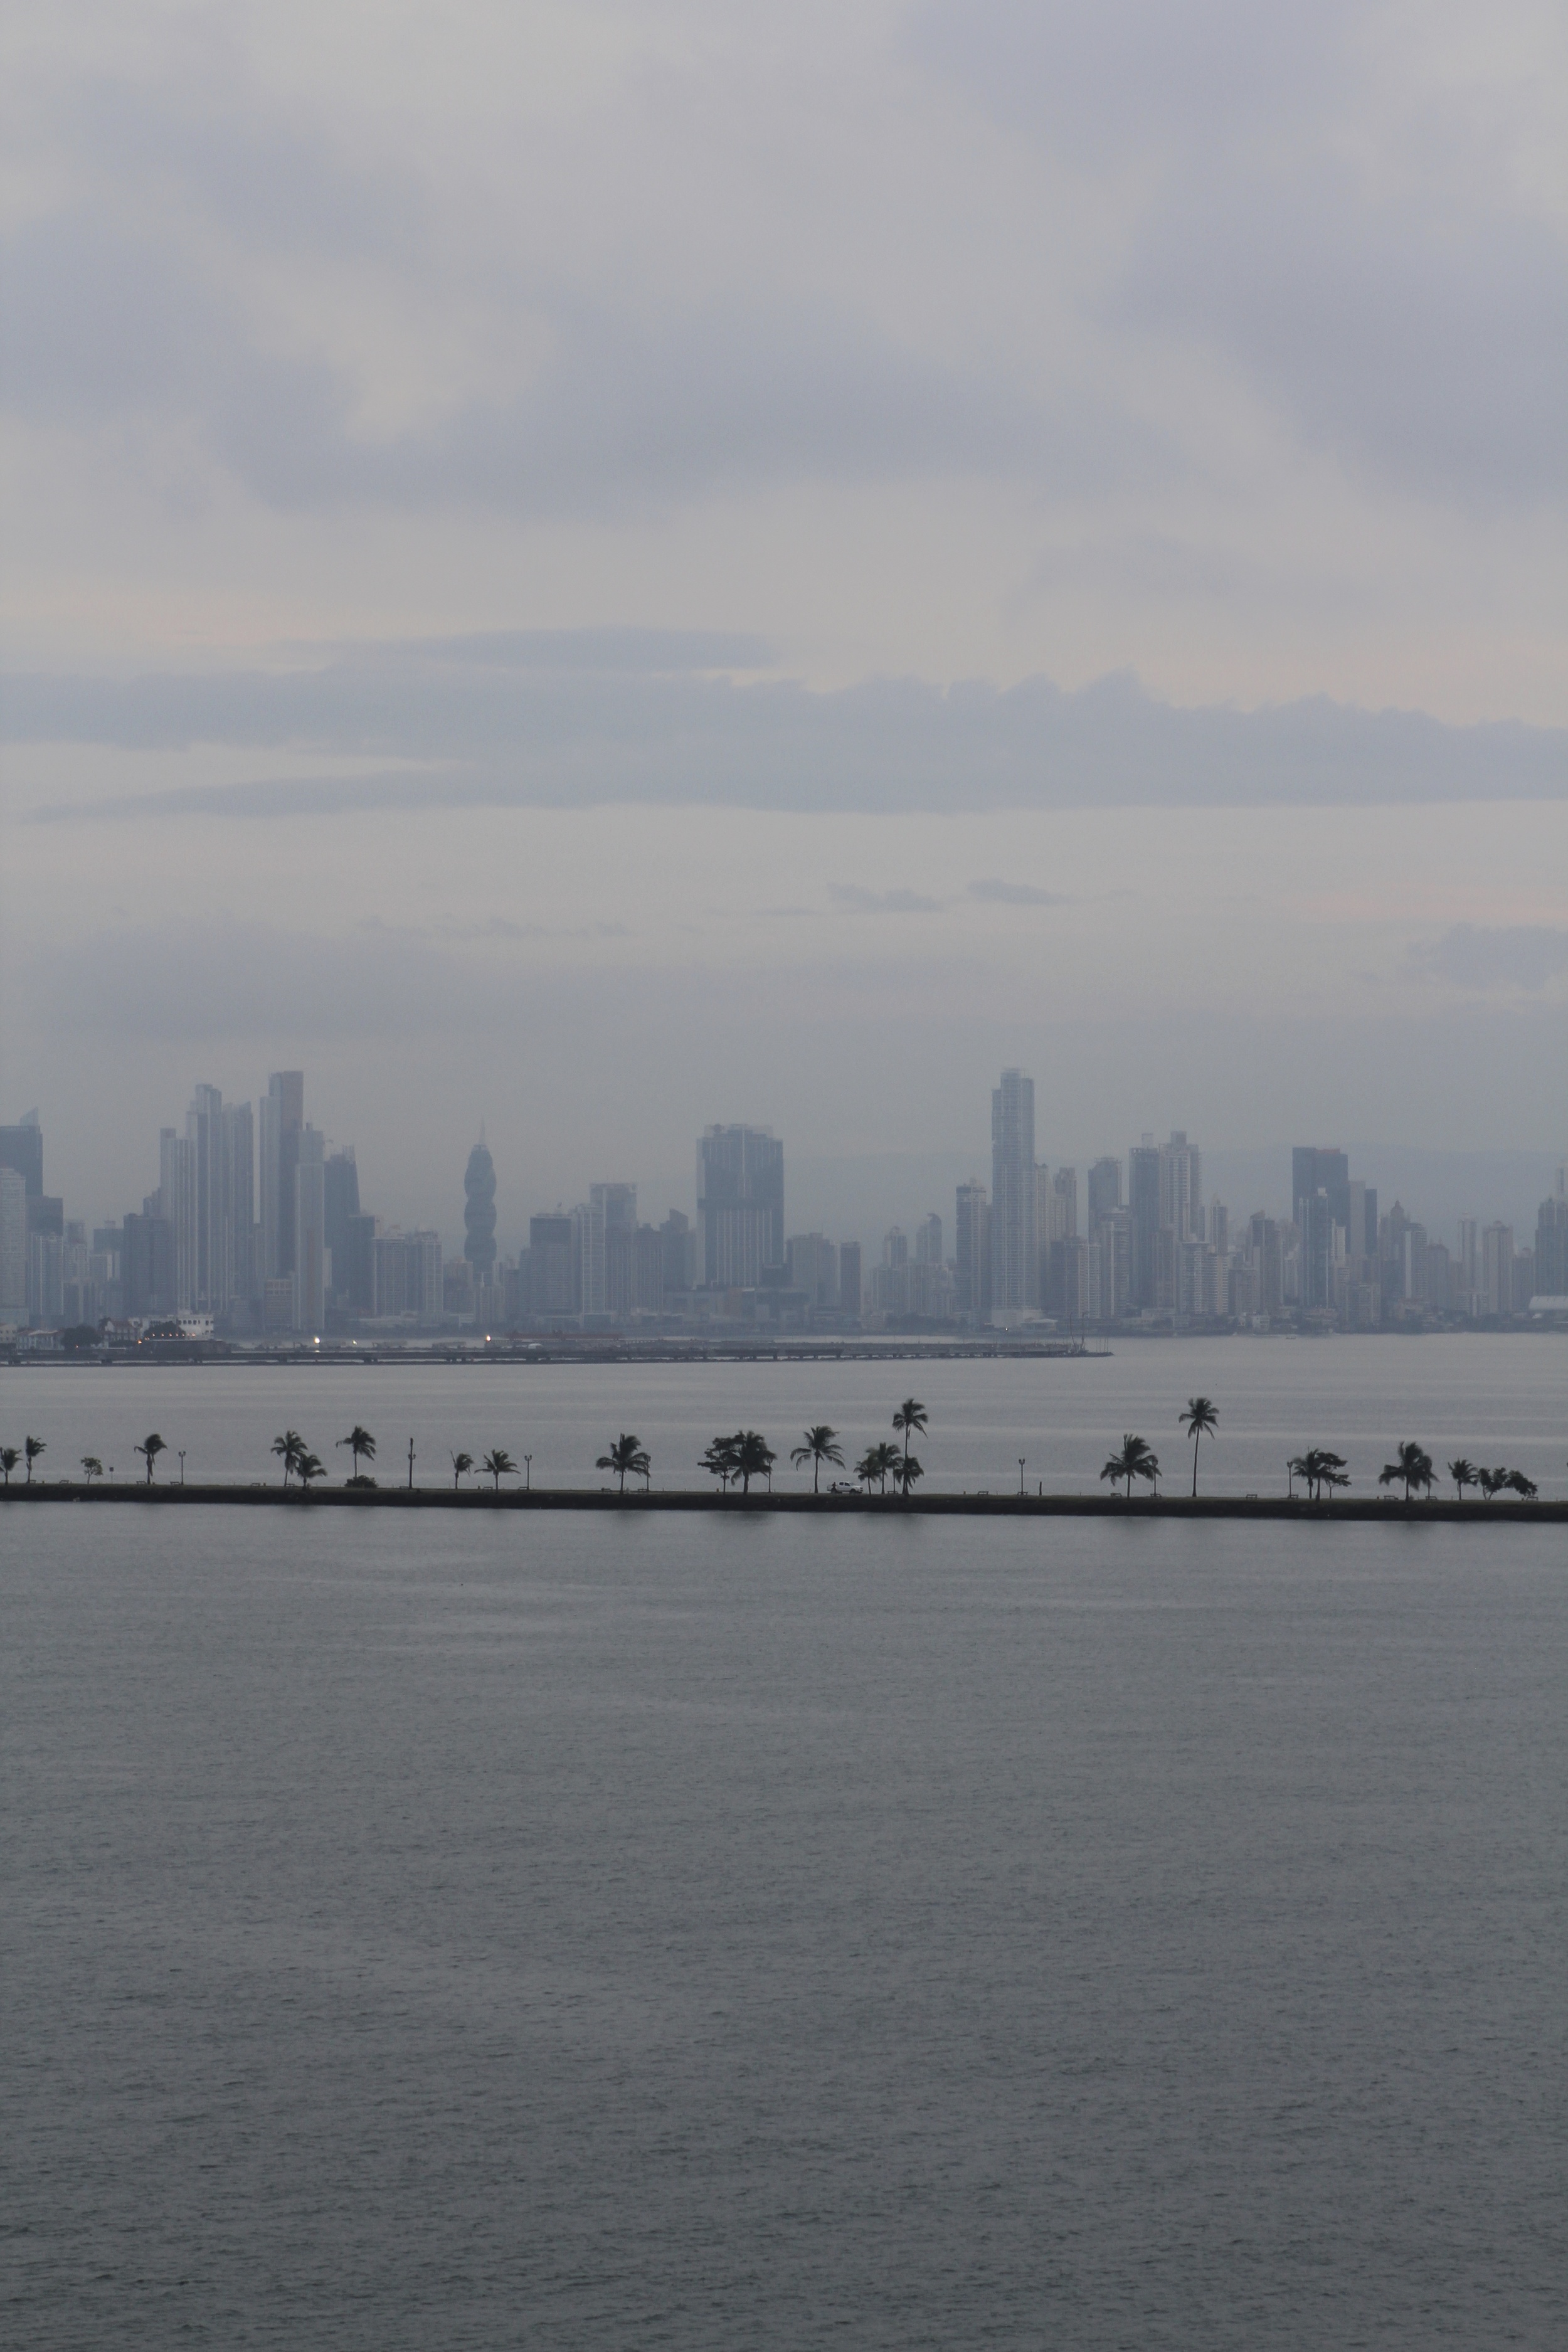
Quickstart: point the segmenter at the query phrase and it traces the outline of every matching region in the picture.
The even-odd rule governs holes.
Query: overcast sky
[[[1568,419],[1568,26],[1559,6],[1217,0],[826,6],[225,0],[222,6],[17,0],[4,43],[5,799],[0,1117],[40,1108],[55,1186],[89,1216],[137,1205],[196,1079],[254,1096],[274,1066],[304,1066],[310,1116],[359,1152],[367,1206],[455,1226],[462,1160],[483,1117],[500,1168],[503,1232],[596,1178],[631,1177],[689,1207],[691,1138],[710,1118],[771,1120],[800,1160],[987,1158],[989,1088],[1004,1059],[1034,1069],[1042,1156],[1078,1158],[1180,1124],[1214,1150],[1379,1135],[1433,1150],[1568,1147],[1568,674],[1563,641]]]

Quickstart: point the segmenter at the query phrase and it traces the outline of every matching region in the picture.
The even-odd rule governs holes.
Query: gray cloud
[[[1376,165],[1357,164],[1377,84],[1368,70],[1368,9],[1338,0],[1258,8],[1242,0],[1203,0],[1176,11],[1158,0],[1114,0],[1089,11],[1059,0],[939,0],[916,17],[916,53],[1011,129],[1103,172],[1135,163],[1148,192],[1128,238],[1122,268],[1106,279],[1094,305],[1109,323],[1170,346],[1198,341],[1238,367],[1308,440],[1382,478],[1441,499],[1559,498],[1568,478],[1568,415],[1558,392],[1568,368],[1568,252],[1559,226],[1519,194],[1528,175],[1510,168],[1508,104],[1494,92],[1449,90],[1443,109],[1412,100],[1413,77],[1378,127]]]
[[[784,678],[738,682],[727,675],[584,667],[574,632],[561,667],[550,667],[546,637],[531,638],[532,667],[462,654],[467,641],[374,649],[317,667],[131,677],[18,675],[5,681],[0,723],[9,741],[175,750],[208,744],[416,764],[355,777],[309,777],[226,786],[194,785],[34,811],[37,818],[225,815],[258,819],[372,809],[644,802],[789,809],[1331,804],[1560,798],[1568,793],[1568,733],[1509,722],[1455,728],[1416,712],[1360,710],[1317,698],[1266,709],[1175,709],[1119,675],[1070,693],[1038,677],[1010,688],[887,679],[826,693]]]
[[[972,881],[967,887],[970,897],[982,901],[1017,907],[1045,907],[1068,903],[1060,894],[1052,893],[1026,884],[1011,882],[997,878],[983,878]]]
[[[1410,969],[1419,976],[1470,992],[1488,992],[1505,989],[1538,992],[1568,973],[1568,929],[1541,926],[1482,927],[1465,924],[1451,928],[1436,940],[1412,949],[1409,957]]]
[[[858,886],[830,886],[829,896],[837,906],[847,912],[875,914],[923,914],[940,911],[947,902],[902,887],[879,891]]]

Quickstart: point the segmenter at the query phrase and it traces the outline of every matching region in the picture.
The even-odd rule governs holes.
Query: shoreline
[[[1568,1525],[1568,1500],[1460,1501],[1445,1497],[1415,1502],[1370,1496],[1317,1501],[1276,1496],[1173,1496],[1124,1497],[1092,1494],[1044,1496],[978,1491],[915,1496],[777,1494],[728,1495],[721,1491],[670,1489],[622,1494],[595,1487],[495,1491],[436,1487],[321,1488],[312,1493],[261,1484],[168,1485],[121,1482],[90,1485],[37,1481],[0,1490],[0,1503],[17,1505],[105,1504],[167,1507],[247,1507],[315,1511],[322,1508],[536,1511],[607,1511],[623,1514],[684,1512],[754,1515],[1150,1518],[1333,1521],[1390,1524]]]

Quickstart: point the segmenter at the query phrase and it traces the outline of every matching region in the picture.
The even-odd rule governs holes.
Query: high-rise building
[[[0,1126],[0,1168],[9,1169],[23,1178],[25,1196],[30,1200],[43,1193],[43,1139],[38,1114],[36,1109],[26,1114],[22,1120],[13,1125]]]
[[[943,1261],[943,1243],[942,1222],[938,1213],[931,1212],[916,1229],[914,1254],[917,1264],[941,1265]]]
[[[836,1245],[819,1233],[791,1237],[786,1248],[787,1286],[803,1293],[809,1307],[837,1311],[839,1300],[839,1253]]]
[[[542,1317],[567,1316],[576,1311],[574,1292],[574,1227],[572,1215],[559,1211],[552,1214],[537,1215],[530,1220],[528,1305],[531,1315]]]
[[[769,1129],[714,1125],[706,1129],[697,1147],[698,1217],[702,1237],[703,1282],[710,1287],[756,1287],[765,1268],[784,1265],[784,1146]]]
[[[1039,1270],[1036,1213],[1035,1108],[1033,1079],[1016,1069],[1005,1070],[992,1098],[993,1172],[991,1199],[992,1314],[1023,1312],[1038,1304]]]
[[[1155,1289],[1154,1237],[1161,1225],[1161,1152],[1147,1133],[1141,1143],[1129,1152],[1129,1206],[1131,1211],[1132,1255],[1130,1302],[1135,1309],[1152,1307]]]
[[[1091,1235],[1095,1233],[1101,1220],[1121,1206],[1121,1167],[1119,1160],[1106,1156],[1094,1162],[1089,1171],[1087,1194],[1088,1226]]]
[[[839,1310],[845,1316],[858,1318],[862,1312],[863,1283],[861,1244],[858,1242],[846,1242],[839,1245]]]
[[[1179,1244],[1204,1237],[1200,1151],[1189,1144],[1184,1131],[1173,1131],[1168,1143],[1160,1149],[1160,1223],[1171,1229]]]
[[[0,1161],[0,1324],[18,1325],[26,1318],[27,1304],[27,1202],[26,1175],[8,1161]]]
[[[160,1131],[159,1212],[170,1227],[174,1261],[174,1307],[179,1312],[192,1311],[196,1305],[197,1212],[195,1176],[195,1146],[170,1127]]]
[[[482,1136],[469,1154],[465,1175],[465,1258],[471,1268],[476,1285],[490,1280],[496,1261],[496,1179],[493,1160]]]
[[[175,1306],[174,1252],[172,1226],[164,1216],[145,1212],[125,1215],[121,1225],[121,1283],[123,1310],[131,1318],[143,1320],[174,1312]]]
[[[325,1139],[320,1130],[307,1125],[296,1132],[293,1139],[293,1192],[292,1228],[295,1328],[307,1336],[319,1336],[325,1329],[325,1307],[330,1267],[325,1234]]]
[[[331,1297],[368,1312],[374,1278],[367,1244],[374,1236],[374,1219],[368,1237],[360,1229],[362,1222],[357,1164],[353,1145],[328,1154],[323,1168],[324,1235],[331,1265]],[[361,1296],[354,1299],[350,1294],[356,1288]]]
[[[991,1308],[991,1265],[990,1214],[986,1189],[977,1177],[957,1186],[955,1207],[955,1304],[958,1316],[976,1326],[989,1322]]]
[[[1481,1237],[1480,1312],[1487,1317],[1505,1317],[1514,1312],[1514,1234],[1511,1227],[1499,1221],[1488,1225]]]
[[[253,1273],[252,1229],[254,1223],[254,1126],[249,1104],[225,1105],[219,1089],[205,1083],[197,1085],[187,1114],[185,1138],[192,1150],[191,1179],[195,1215],[192,1303],[200,1310],[220,1317],[237,1297],[250,1296]]]
[[[299,1136],[304,1125],[302,1071],[273,1072],[261,1104],[260,1134],[260,1173],[262,1253],[265,1276],[276,1278],[293,1275],[294,1267],[294,1174],[299,1154]]]
[[[1568,1197],[1562,1189],[1540,1204],[1535,1243],[1533,1291],[1538,1295],[1561,1298],[1568,1297]]]

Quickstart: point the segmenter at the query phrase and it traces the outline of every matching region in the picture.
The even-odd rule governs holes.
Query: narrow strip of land
[[[1339,1497],[1316,1502],[1274,1496],[1173,1496],[1126,1497],[1089,1493],[1038,1495],[981,1491],[930,1492],[913,1496],[753,1492],[750,1496],[708,1489],[619,1492],[592,1487],[496,1491],[416,1486],[286,1488],[277,1485],[35,1482],[0,1489],[0,1501],[21,1507],[51,1504],[122,1504],[147,1507],[250,1507],[315,1512],[337,1508],[493,1511],[696,1512],[742,1515],[1249,1519],[1451,1523],[1488,1529],[1513,1525],[1568,1525],[1568,1499],[1489,1503],[1439,1498],[1407,1501],[1383,1496]]]

